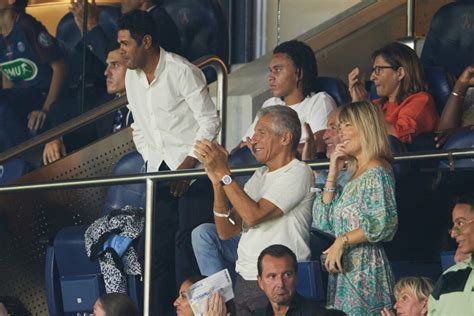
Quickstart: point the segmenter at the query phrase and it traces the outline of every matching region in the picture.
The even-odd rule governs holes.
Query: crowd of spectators
[[[472,310],[474,197],[462,197],[453,209],[451,237],[458,243],[458,252],[468,257],[445,272],[434,286],[425,278],[405,278],[396,283],[382,243],[391,240],[397,231],[398,219],[389,135],[408,145],[419,135],[440,130],[436,140],[440,147],[455,130],[472,128],[472,113],[463,110],[468,87],[474,83],[472,66],[467,67],[455,83],[452,93],[440,118],[428,89],[421,64],[413,49],[399,43],[391,43],[372,53],[373,66],[370,78],[378,97],[371,103],[359,68],[354,68],[348,75],[349,91],[353,102],[337,107],[330,95],[317,89],[317,62],[310,47],[296,40],[280,44],[274,50],[269,66],[268,83],[274,97],[267,99],[235,151],[246,146],[261,166],[243,186],[234,180],[229,163],[229,153],[216,140],[220,125],[216,107],[209,96],[204,75],[198,68],[177,54],[179,47],[161,8],[145,0],[139,1],[122,1],[122,15],[118,24],[117,38],[110,38],[99,26],[99,8],[92,2],[87,28],[90,32],[88,40],[97,59],[104,63],[107,94],[120,96],[127,92],[129,110],[133,117],[133,140],[146,165],[147,172],[204,168],[208,178],[161,183],[157,189],[155,227],[152,315],[170,315],[175,286],[180,283],[179,295],[174,304],[177,315],[193,315],[185,294],[192,284],[231,265],[235,265],[235,298],[229,307],[217,292],[207,301],[205,316],[243,315],[391,315],[394,308],[399,315],[462,315]],[[30,129],[40,129],[59,96],[65,73],[65,65],[57,43],[40,23],[24,12],[26,1],[15,0],[0,7],[2,37],[9,41],[0,41],[0,66],[3,76],[0,107],[1,118],[14,117]],[[319,253],[321,263],[329,275],[326,304],[321,306],[304,298],[296,292],[298,261],[311,260],[310,237],[311,228],[332,237],[330,245]],[[123,294],[108,294],[98,299],[94,307],[94,315],[133,315],[138,313],[135,305]],[[66,155],[65,139],[58,139],[46,144],[43,157],[44,164],[51,163]],[[324,150],[330,163],[329,169],[314,174],[305,162]],[[102,135],[128,125],[125,112],[120,111],[107,118]],[[80,33],[83,27],[81,3],[73,3],[70,8]],[[7,122],[0,127],[0,150],[7,149],[10,137]],[[14,62],[26,58],[33,64],[25,63],[34,73],[14,71]]]

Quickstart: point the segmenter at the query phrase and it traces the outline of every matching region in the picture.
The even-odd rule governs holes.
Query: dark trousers
[[[19,144],[27,139],[29,135],[27,124],[28,121],[27,116],[31,111],[40,109],[45,99],[44,92],[38,89],[32,88],[14,88],[10,89],[0,89],[0,151],[2,151]]]
[[[212,207],[213,199],[213,193],[211,184],[207,177],[196,180],[180,198],[176,198],[170,194],[170,182],[158,182],[155,194],[155,201],[154,224],[152,288],[153,293],[152,306],[152,315],[171,315],[173,307],[172,303],[177,296],[177,290],[183,281],[191,276],[200,274],[191,243],[191,231],[200,224],[213,221]],[[160,171],[167,170],[167,165],[161,165]]]

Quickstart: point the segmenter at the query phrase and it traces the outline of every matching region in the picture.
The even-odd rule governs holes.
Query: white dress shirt
[[[127,70],[125,80],[127,95],[129,103],[128,107],[133,114],[134,122],[131,126],[133,130],[133,139],[137,149],[147,163],[147,171],[157,171],[163,160],[171,170],[175,170],[187,156],[195,157],[193,150],[195,142],[202,139],[215,140],[219,132],[220,122],[215,105],[209,96],[205,78],[201,70],[180,56],[166,51],[160,47],[160,59],[155,71],[155,79],[149,84],[145,74],[141,69]]]

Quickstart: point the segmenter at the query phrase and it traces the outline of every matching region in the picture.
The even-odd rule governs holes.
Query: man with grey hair
[[[311,222],[311,212],[313,175],[309,166],[295,158],[301,132],[300,122],[296,112],[289,107],[271,106],[263,109],[259,112],[254,134],[251,140],[250,147],[256,159],[265,166],[256,170],[243,189],[232,177],[228,163],[228,152],[219,145],[205,140],[198,142],[195,148],[195,154],[204,164],[207,174],[213,185],[214,195],[214,217],[219,238],[225,241],[241,234],[237,249],[235,299],[237,315],[249,315],[257,309],[266,306],[268,300],[257,284],[257,260],[260,252],[270,244],[282,244],[293,250],[300,261],[310,259],[309,238],[309,230]],[[210,263],[214,258],[209,257]],[[200,250],[195,248],[195,252]]]

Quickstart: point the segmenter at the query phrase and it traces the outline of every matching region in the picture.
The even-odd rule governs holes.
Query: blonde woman
[[[379,315],[384,307],[391,308],[393,304],[393,275],[381,242],[391,240],[396,232],[398,221],[394,190],[395,184],[391,166],[392,156],[389,149],[387,131],[380,109],[367,101],[349,103],[338,110],[337,119],[340,142],[331,156],[328,176],[322,193],[316,195],[313,207],[313,227],[337,236],[334,242],[324,253],[326,257],[323,263],[329,273],[327,300],[328,307],[339,309],[351,315]],[[347,161],[347,169],[352,175],[350,181],[341,189],[335,186],[335,182],[341,170],[341,160]]]
[[[396,311],[396,315],[404,316],[425,316],[428,311],[428,299],[433,289],[433,283],[431,279],[424,277],[406,277],[399,280],[396,284],[394,289],[396,300],[394,307]],[[388,309],[384,309],[381,314],[381,316],[390,316],[395,315],[393,312]]]

